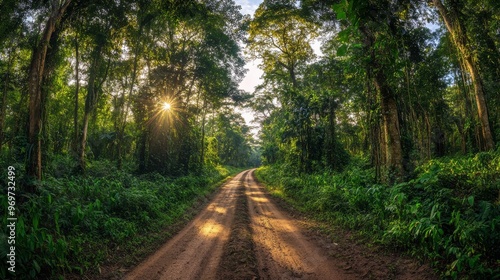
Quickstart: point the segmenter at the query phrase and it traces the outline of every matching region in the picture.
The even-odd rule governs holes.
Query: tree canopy
[[[69,1],[19,1],[1,2],[8,12],[1,26],[6,36],[2,36],[2,79],[1,143],[6,155],[17,160],[25,159],[27,173],[31,178],[40,180],[51,160],[58,155],[67,154],[76,157],[74,171],[84,173],[88,158],[114,160],[120,169],[124,161],[136,163],[140,172],[155,171],[176,176],[196,171],[205,166],[205,153],[208,139],[206,132],[223,111],[235,114],[234,107],[245,102],[247,94],[237,88],[245,71],[241,48],[244,37],[244,19],[233,1]],[[246,125],[240,122],[231,127],[245,139],[240,145],[248,145],[249,131],[241,127]],[[160,108],[165,101],[171,104],[170,109]],[[29,131],[25,137],[22,131]]]
[[[381,180],[398,181],[410,174],[415,166],[432,158],[459,153],[493,150],[499,121],[494,107],[499,98],[492,87],[497,81],[482,79],[491,76],[498,69],[488,68],[488,61],[498,59],[498,39],[493,34],[496,24],[489,12],[498,8],[486,1],[483,6],[463,1],[430,1],[426,3],[414,1],[264,1],[259,7],[249,26],[249,50],[251,57],[262,58],[263,82],[255,92],[254,108],[262,114],[263,126],[262,134],[264,159],[268,162],[290,161],[300,170],[309,172],[322,166],[338,168],[351,156],[369,154]],[[474,36],[475,17],[477,13],[485,13],[483,36]],[[310,45],[315,40],[322,42],[322,56],[315,58]]]

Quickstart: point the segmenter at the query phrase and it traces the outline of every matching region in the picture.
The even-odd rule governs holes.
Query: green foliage
[[[113,170],[137,168],[141,173],[158,172],[166,176],[180,176],[201,172],[206,164],[219,164],[219,158],[205,163],[202,153],[206,139],[207,122],[223,107],[226,111],[245,102],[248,94],[237,89],[237,85],[244,72],[240,43],[245,37],[241,9],[232,1],[167,1],[161,4],[156,1],[126,1],[60,1],[69,5],[52,31],[47,29],[50,40],[45,44],[39,44],[50,16],[57,5],[45,5],[41,2],[19,1],[8,1],[0,5],[7,12],[1,21],[0,30],[8,30],[0,40],[0,154],[16,162],[33,163],[39,157],[30,150],[35,138],[41,140],[40,161],[28,166],[42,166],[42,172],[58,178],[70,175],[74,171],[85,172],[87,165],[107,160],[117,166]],[[40,70],[41,98],[28,97],[28,77],[35,69],[30,67],[37,51],[41,51],[44,66]],[[225,150],[246,150],[241,153],[249,157],[249,138],[244,135],[236,141],[226,141]],[[41,126],[41,130],[28,137],[29,111],[33,112],[34,100],[40,99],[40,113],[30,122]],[[171,110],[161,110],[158,105],[168,101],[172,104]],[[123,166],[132,162],[136,166]],[[47,52],[40,50],[47,46]]]
[[[209,138],[205,157],[207,161],[215,162],[213,158],[219,159],[222,164],[241,167],[251,165],[250,160],[252,149],[249,144],[251,141],[250,129],[245,123],[243,117],[239,114],[227,110],[219,113],[209,124],[211,127],[209,134],[214,135],[214,137]]]
[[[344,172],[306,175],[289,175],[287,168],[282,166],[268,166],[260,168],[257,173],[260,179],[267,183],[273,193],[281,196],[303,211],[317,214],[319,218],[358,230],[372,237],[375,241],[409,251],[413,254],[431,260],[435,266],[441,270],[443,277],[466,279],[497,279],[500,275],[499,261],[500,255],[500,236],[498,232],[500,225],[500,152],[496,151],[464,157],[446,158],[430,161],[417,169],[413,180],[392,186],[374,184],[374,172],[359,161],[350,164]]]
[[[49,177],[40,184],[38,194],[28,194],[24,203],[18,202],[16,237],[16,275],[18,279],[52,278],[65,273],[82,273],[90,270],[94,272],[104,262],[112,256],[114,248],[125,247],[141,242],[151,234],[171,224],[183,214],[196,198],[206,195],[213,190],[218,182],[238,170],[224,168],[219,166],[208,168],[202,174],[195,176],[191,175],[174,179],[155,174],[136,176],[126,172],[108,168],[115,166],[109,162],[91,162],[89,172],[92,176],[81,177],[67,176]],[[0,233],[2,258],[5,263],[7,238],[5,226]],[[0,208],[7,209],[7,193],[0,193]],[[7,224],[7,215],[2,212],[2,224]],[[8,275],[6,270],[1,270],[0,278],[4,278]],[[24,196],[20,188],[17,194],[19,199]]]

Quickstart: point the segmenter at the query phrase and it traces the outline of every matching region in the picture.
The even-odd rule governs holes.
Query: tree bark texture
[[[474,58],[467,36],[465,29],[460,22],[456,13],[453,8],[449,9],[444,6],[441,0],[431,0],[438,10],[451,36],[454,43],[458,50],[459,54],[462,58],[469,73],[474,87],[475,98],[478,111],[479,120],[481,124],[481,134],[483,141],[482,150],[492,150],[495,146],[494,141],[489,122],[489,118],[485,96],[485,93],[482,78],[479,72],[478,66]]]
[[[400,128],[397,104],[394,94],[387,84],[387,79],[380,68],[375,75],[375,86],[380,95],[383,125],[385,140],[385,148],[386,152],[385,156],[386,162],[390,172],[393,172],[394,179],[398,180],[402,178],[403,174],[403,156],[401,143]]]
[[[1,101],[0,110],[0,151],[4,142],[4,131],[5,121],[7,102],[7,94],[9,90],[10,77],[12,64],[13,64],[13,58],[12,51],[11,49],[8,53],[7,64],[7,69],[5,73],[2,97]]]
[[[85,172],[85,152],[87,140],[89,123],[90,117],[92,113],[95,109],[97,105],[99,97],[99,92],[101,89],[103,84],[107,77],[108,72],[110,65],[110,61],[108,60],[105,72],[100,82],[97,81],[97,77],[102,62],[102,45],[98,45],[95,50],[93,56],[94,56],[90,68],[89,78],[87,86],[87,93],[84,111],[82,133],[80,140],[79,155],[78,166],[79,172]]]
[[[326,138],[326,161],[329,168],[335,170],[340,166],[337,166],[335,159],[336,155],[335,152],[337,151],[336,142],[336,133],[335,129],[336,121],[336,109],[337,105],[333,97],[330,97],[328,101],[328,128]]]
[[[370,61],[368,67],[369,77],[372,77],[376,89],[379,96],[379,100],[381,109],[382,121],[381,150],[382,160],[390,173],[389,181],[400,181],[404,175],[403,162],[403,154],[401,140],[399,117],[397,104],[395,95],[389,84],[385,73],[383,67],[378,59],[374,49],[376,39],[373,31],[366,25],[360,25],[360,30],[364,37],[364,47],[370,56]]]
[[[78,128],[78,121],[79,99],[79,87],[80,83],[79,74],[79,47],[78,36],[75,36],[75,57],[76,61],[75,66],[75,77],[76,83],[75,87],[74,106],[74,114],[73,119],[74,131],[73,140],[72,144],[74,148],[74,150],[77,154],[78,148],[79,131]]]

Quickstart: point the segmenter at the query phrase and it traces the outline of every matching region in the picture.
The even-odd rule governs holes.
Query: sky
[[[235,2],[236,4],[241,6],[242,8],[241,12],[243,13],[241,14],[248,14],[253,15],[253,14],[258,7],[262,1],[263,0],[235,0]]]
[[[243,80],[239,83],[239,88],[248,92],[252,93],[257,85],[261,83],[261,77],[263,73],[258,67],[259,62],[254,60],[246,60],[246,64],[245,68],[248,70]],[[244,14],[248,14],[252,16],[262,1],[263,0],[235,0],[235,4],[242,6],[241,13]],[[249,110],[242,110],[242,114],[248,126],[256,126],[252,122],[254,113]],[[257,133],[258,129],[251,130],[255,136]]]
[[[254,60],[250,61],[247,61],[246,67],[248,70],[245,77],[242,81],[239,86],[240,88],[249,92],[253,92],[254,88],[261,82],[260,76],[263,74],[262,70],[258,69],[258,62]],[[242,6],[241,13],[244,14],[248,14],[252,16],[262,1],[263,0],[235,0],[235,4]]]

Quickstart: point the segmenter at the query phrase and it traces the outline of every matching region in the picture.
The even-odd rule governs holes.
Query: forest
[[[14,231],[4,225],[0,232],[0,259],[7,264],[15,250],[15,271],[1,268],[1,279],[71,279],[84,275],[99,275],[102,266],[119,262],[131,265],[164,239],[160,233],[175,225],[201,199],[206,199],[226,179],[247,168],[259,167],[255,173],[271,194],[318,220],[346,228],[392,250],[401,251],[431,265],[443,279],[500,279],[500,144],[500,1],[489,0],[263,0],[252,15],[242,13],[239,1],[225,0],[1,0],[0,5],[0,161],[0,209],[2,225],[16,224]],[[252,93],[239,88],[249,61],[258,61],[262,73],[261,82]],[[248,124],[242,115],[243,109],[253,111],[254,123]]]

